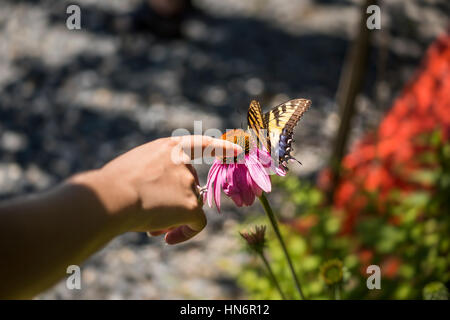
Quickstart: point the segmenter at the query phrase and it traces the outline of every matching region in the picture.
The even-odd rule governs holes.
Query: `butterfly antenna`
[[[295,158],[291,156],[286,160],[294,160],[300,164],[301,165],[303,165],[300,161]]]

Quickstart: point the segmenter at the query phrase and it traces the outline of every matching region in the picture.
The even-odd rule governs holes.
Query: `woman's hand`
[[[119,233],[130,231],[146,231],[153,235],[166,233],[165,239],[168,244],[174,244],[190,239],[202,230],[206,224],[206,218],[202,209],[202,203],[198,201],[199,195],[197,186],[200,184],[195,170],[189,162],[195,157],[189,155],[202,155],[204,151],[214,154],[221,152],[235,155],[241,152],[242,148],[229,142],[205,136],[184,136],[159,139],[135,148],[113,160],[99,170],[72,178],[72,182],[86,184],[92,188],[99,197],[118,228]]]

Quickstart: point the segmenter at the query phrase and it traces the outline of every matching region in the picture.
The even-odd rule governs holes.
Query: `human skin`
[[[77,174],[47,192],[11,200],[0,204],[0,299],[27,299],[50,287],[67,274],[66,270],[69,265],[78,265],[115,237],[129,231],[137,231],[148,232],[153,235],[165,233],[165,241],[169,244],[176,244],[192,238],[206,226],[206,218],[198,198],[198,178],[195,170],[189,162],[192,158],[188,154],[194,155],[193,148],[209,151],[211,155],[241,153],[242,149],[238,146],[229,142],[204,136],[184,136],[175,138],[162,138],[137,147],[111,161],[100,169]]]

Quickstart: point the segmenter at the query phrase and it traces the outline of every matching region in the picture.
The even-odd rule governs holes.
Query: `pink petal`
[[[247,163],[247,167],[253,180],[260,188],[266,192],[271,192],[271,182],[269,177],[264,168],[259,162],[253,162],[250,158]]]
[[[255,198],[256,198],[254,193],[252,192],[251,192],[247,194],[246,205],[249,206],[253,204],[255,200]]]
[[[220,194],[223,181],[226,181],[227,168],[226,166],[222,166],[219,170],[217,174],[217,177],[215,182],[214,191],[214,197],[216,206],[219,212],[220,212],[220,198],[221,194]]]
[[[252,190],[252,191],[255,195],[255,196],[259,197],[261,196],[263,191],[254,181],[251,176],[249,171],[247,171],[247,180],[251,186]]]
[[[225,194],[231,198],[235,203],[238,207],[244,206],[243,205],[244,203],[242,198],[240,189],[237,187],[236,183],[234,184],[224,183],[224,187],[223,189]],[[228,168],[227,176],[228,175],[229,175],[230,168]],[[233,167],[233,171],[237,167]]]
[[[209,192],[208,192],[212,187],[211,188],[213,180],[212,182],[211,176],[213,172],[214,171],[217,164],[216,161],[215,161],[210,168],[207,179],[206,188],[207,191],[203,194],[203,201],[206,202],[207,200],[207,196]]]
[[[241,195],[245,205],[251,205],[254,201],[255,197],[250,184],[248,184],[247,177],[247,172],[248,170],[246,166],[241,164],[242,165],[238,165],[236,170],[235,171],[234,178],[241,192]]]
[[[271,158],[270,154],[266,154],[263,158],[263,159],[255,154],[250,154],[248,155],[247,164],[250,160],[251,163],[257,163],[262,167],[266,174],[267,175],[269,175],[275,172],[275,168],[273,159]]]
[[[227,196],[231,196],[231,194],[237,193],[233,190],[235,189],[234,185],[230,184],[229,184],[226,182],[222,184],[222,189],[223,187],[224,192]]]
[[[207,183],[207,201],[209,206],[212,207],[213,187],[217,174],[222,165],[217,163],[214,163],[211,168]]]
[[[235,184],[234,181],[233,176],[236,169],[237,164],[231,164],[228,166],[227,177],[226,175],[227,183],[228,185],[233,186]]]
[[[242,207],[244,203],[242,198],[240,194],[239,193],[235,193],[237,194],[234,194],[230,196],[231,198],[235,203],[238,207]]]
[[[271,155],[267,151],[258,149],[256,153],[256,156],[258,160],[263,166],[267,168],[271,167],[273,161]]]

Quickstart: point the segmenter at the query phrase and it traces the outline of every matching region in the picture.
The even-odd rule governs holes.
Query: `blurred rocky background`
[[[66,8],[73,1],[55,0],[1,0],[0,19],[0,200],[48,189],[76,172],[100,167],[109,160],[135,146],[156,138],[171,135],[174,129],[184,128],[192,132],[195,120],[201,120],[203,129],[216,128],[222,130],[245,126],[246,110],[251,99],[258,99],[266,109],[288,99],[301,97],[311,99],[313,104],[296,131],[295,154],[304,166],[291,165],[293,174],[309,180],[328,162],[331,143],[336,134],[338,115],[335,99],[340,74],[348,48],[357,30],[361,0],[195,0],[173,14],[165,12],[163,1],[150,1],[152,8],[144,0],[86,0],[74,2],[81,7],[81,30],[68,30]],[[205,231],[188,243],[172,247],[164,245],[162,237],[148,238],[144,234],[130,233],[116,239],[82,266],[82,290],[67,291],[64,280],[37,299],[209,299],[245,298],[245,293],[235,284],[234,275],[247,257],[237,236],[237,224],[245,214],[259,209],[237,209],[227,202],[220,216],[215,209],[206,209],[209,223]],[[448,25],[449,2],[445,0],[409,1],[381,1],[382,29],[375,32],[363,92],[356,98],[357,113],[350,136],[353,140],[375,125],[415,70],[427,47]],[[205,183],[208,165],[197,165],[200,178]],[[180,1],[167,1],[176,7]]]

